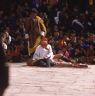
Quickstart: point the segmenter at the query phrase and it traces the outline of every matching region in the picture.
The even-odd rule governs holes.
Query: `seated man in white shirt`
[[[48,44],[48,42],[46,38],[42,38],[40,45],[37,47],[35,52],[33,56],[33,59],[31,60],[35,61],[35,64],[33,65],[45,67],[53,66],[53,62],[52,61],[54,56],[53,53],[52,48],[50,44]]]

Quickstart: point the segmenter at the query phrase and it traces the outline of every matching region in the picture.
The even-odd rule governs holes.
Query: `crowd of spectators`
[[[61,53],[65,55],[63,56],[77,60],[78,62],[85,63],[95,63],[95,10],[91,11],[91,10],[86,9],[83,11],[77,6],[71,6],[73,7],[63,4],[59,3],[59,2],[52,6],[49,6],[46,1],[47,0],[43,0],[42,4],[38,6],[37,4],[36,8],[39,12],[38,14],[44,21],[47,28],[47,37],[49,42],[52,46],[54,53]],[[24,22],[25,20],[29,15],[33,7],[31,7],[29,2],[25,1],[27,2],[16,3],[18,4],[13,4],[10,8],[9,14],[6,14],[4,10],[0,10],[0,35],[2,38],[6,38],[6,40],[3,40],[4,44],[6,44],[8,45],[8,51],[7,53],[8,57],[12,57],[8,60],[15,62],[20,62],[26,60],[27,56],[28,56],[27,47],[26,41],[25,38],[25,33]],[[9,41],[7,41],[7,36],[9,39]],[[6,46],[7,45],[5,45],[5,49],[7,49]],[[11,44],[10,42],[11,40]]]

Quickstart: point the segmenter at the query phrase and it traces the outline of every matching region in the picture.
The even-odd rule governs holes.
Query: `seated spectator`
[[[89,63],[93,64],[95,61],[94,62],[95,56],[95,50],[94,52],[95,48],[94,45],[90,45],[87,51],[87,57],[86,55],[87,59],[87,63]]]
[[[20,49],[21,51],[20,45],[16,44],[10,48],[7,53],[7,58],[8,56],[9,61],[16,62],[20,62],[21,60],[20,53]]]
[[[69,52],[67,46],[64,46],[60,51],[59,49],[58,53],[62,54],[64,58],[69,58]]]
[[[53,65],[53,64],[52,60],[54,56],[53,53],[51,46],[50,44],[49,46],[47,39],[45,38],[44,37],[41,41],[40,45],[37,47],[35,52],[33,56],[33,60],[35,60],[35,65],[38,66],[48,67]]]

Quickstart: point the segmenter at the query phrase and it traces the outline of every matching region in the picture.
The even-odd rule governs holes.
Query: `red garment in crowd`
[[[63,55],[63,57],[68,58],[69,56],[70,55],[68,51],[59,50],[59,52],[58,53]]]
[[[64,40],[59,40],[57,44],[58,49],[59,48],[63,48],[64,44]]]

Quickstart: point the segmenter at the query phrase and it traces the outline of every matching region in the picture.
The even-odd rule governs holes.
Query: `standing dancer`
[[[45,35],[44,36],[46,35],[46,28],[42,19],[38,16],[37,17],[37,13],[38,13],[36,9],[32,9],[32,11],[29,17],[30,18],[27,18],[25,22],[25,26],[26,32],[27,32],[29,36],[28,47],[28,51],[29,55],[33,53],[38,45],[39,45],[41,37],[41,36]],[[44,31],[44,34],[43,33]]]

